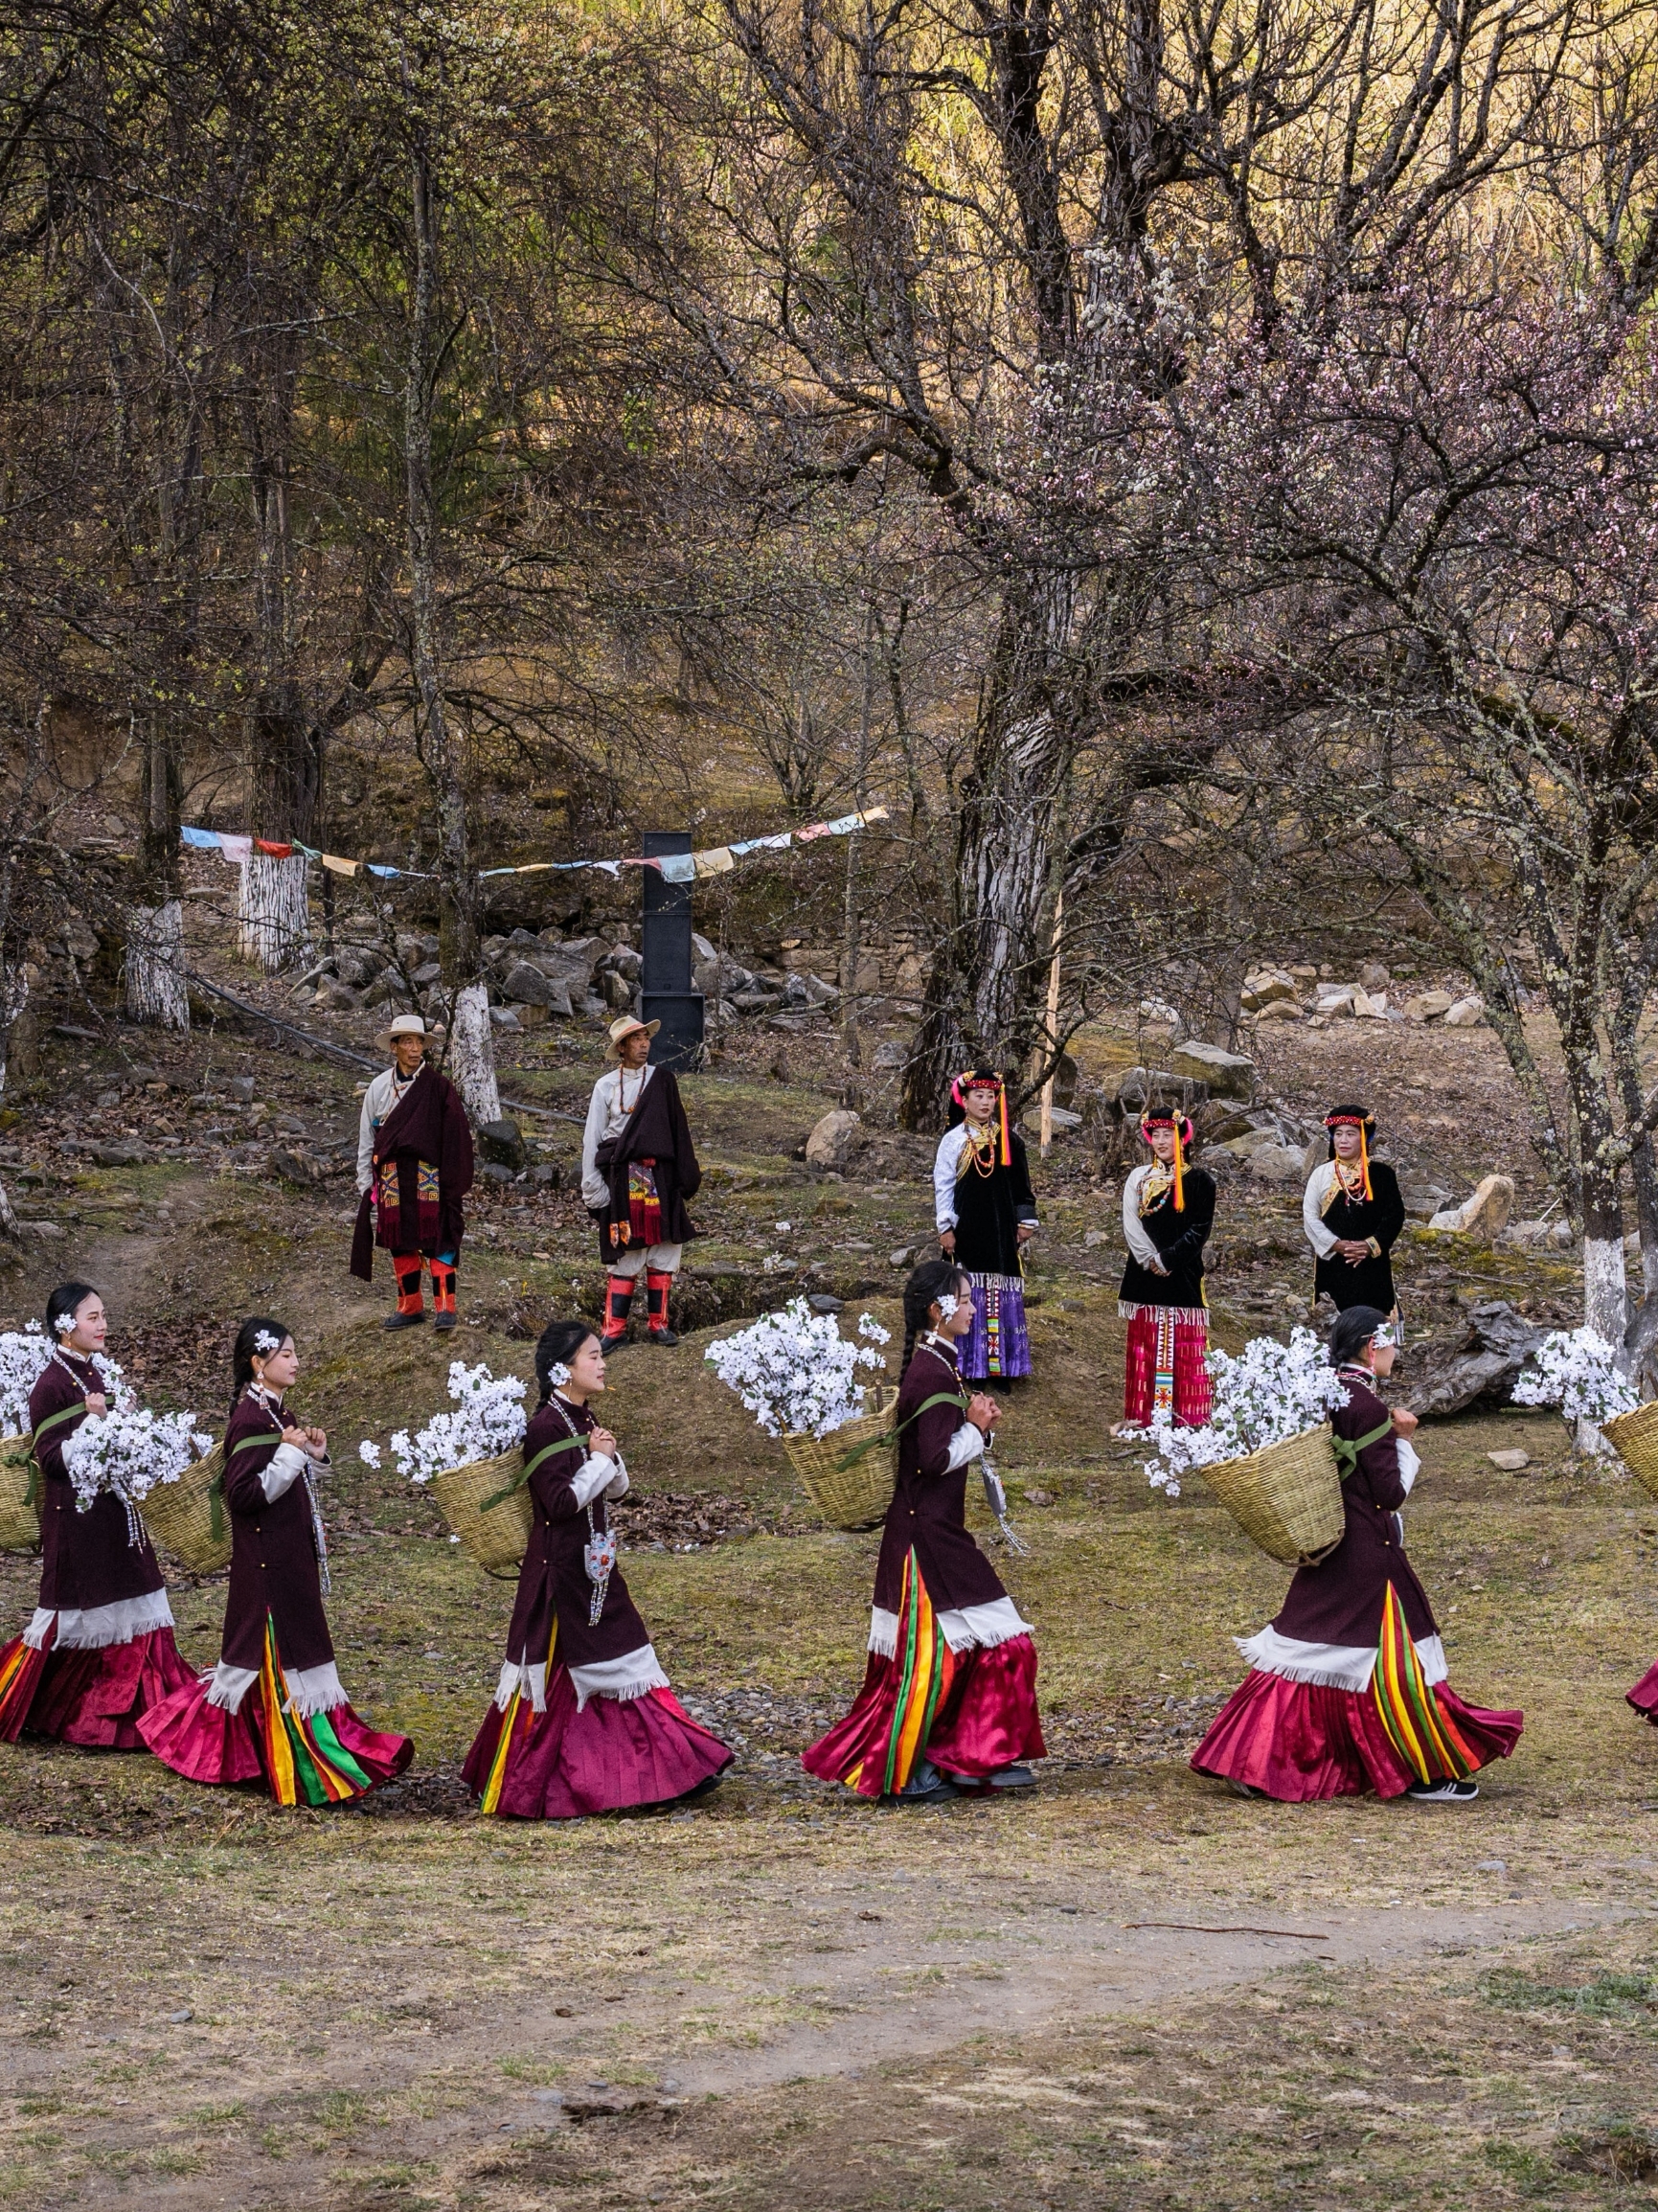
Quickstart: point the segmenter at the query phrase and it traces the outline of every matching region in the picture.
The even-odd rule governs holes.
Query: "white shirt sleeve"
[[[1420,1468],[1420,1460],[1412,1444],[1404,1437],[1396,1437],[1396,1443],[1399,1478],[1408,1497]]]
[[[606,1456],[589,1455],[573,1477],[571,1486],[578,1510],[583,1509],[615,1481],[619,1471],[618,1463]]]
[[[307,1455],[301,1448],[284,1442],[279,1445],[261,1475],[261,1486],[267,1502],[273,1503],[286,1493],[300,1476],[306,1467]]]
[[[1122,1219],[1124,1238],[1133,1259],[1142,1266],[1163,1272],[1158,1248],[1142,1224],[1139,1214],[1139,1195],[1148,1170],[1144,1164],[1132,1172],[1125,1180],[1122,1199]]]
[[[626,1495],[630,1488],[630,1479],[622,1456],[618,1451],[614,1462],[616,1472],[605,1488],[603,1494],[608,1501],[617,1501]]]
[[[937,1229],[942,1234],[955,1229],[958,1220],[955,1204],[957,1168],[965,1136],[965,1124],[959,1124],[944,1133],[939,1144],[935,1157],[934,1172],[935,1217]]]
[[[1303,1207],[1304,1229],[1307,1242],[1319,1257],[1329,1257],[1338,1240],[1322,1219],[1321,1205],[1334,1174],[1333,1163],[1326,1162],[1315,1168],[1306,1185]]]
[[[604,1207],[608,1201],[608,1186],[596,1168],[596,1152],[603,1136],[608,1115],[608,1102],[605,1093],[613,1079],[607,1074],[595,1083],[583,1129],[581,1164],[581,1195],[583,1203],[591,1209]]]
[[[367,1192],[371,1187],[373,1176],[373,1152],[378,1106],[376,1092],[383,1087],[384,1077],[375,1077],[370,1083],[363,1099],[359,1126],[359,1142],[356,1174],[356,1181],[359,1194]]]
[[[951,1472],[981,1456],[985,1448],[985,1439],[982,1432],[974,1423],[964,1422],[952,1437],[945,1471]]]

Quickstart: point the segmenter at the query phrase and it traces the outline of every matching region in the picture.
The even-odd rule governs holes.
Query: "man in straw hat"
[[[649,1342],[672,1347],[679,1339],[669,1324],[669,1293],[686,1243],[696,1233],[685,1211],[685,1200],[696,1195],[701,1174],[674,1073],[649,1064],[649,1049],[660,1025],[624,1015],[609,1027],[607,1054],[616,1063],[594,1085],[583,1135],[581,1192],[599,1229],[601,1254],[607,1275],[602,1346],[607,1353],[625,1340],[639,1276],[646,1274]]]
[[[1140,1129],[1153,1156],[1127,1175],[1123,1193],[1122,1219],[1129,1254],[1120,1290],[1119,1313],[1127,1320],[1124,1419],[1114,1434],[1138,1434],[1159,1418],[1196,1427],[1208,1422],[1212,1409],[1211,1382],[1206,1364],[1208,1317],[1204,1283],[1204,1249],[1215,1220],[1215,1186],[1210,1174],[1189,1163],[1194,1134],[1192,1123],[1176,1106],[1151,1106],[1141,1116]]]
[[[1304,1230],[1316,1255],[1314,1298],[1328,1293],[1339,1313],[1361,1304],[1397,1318],[1397,1301],[1389,1253],[1405,1221],[1404,1206],[1394,1168],[1370,1156],[1375,1130],[1374,1115],[1361,1105],[1334,1106],[1324,1121],[1329,1135],[1329,1158],[1312,1171],[1304,1197]]]
[[[375,1243],[390,1252],[397,1286],[397,1310],[383,1325],[391,1331],[423,1323],[422,1266],[431,1268],[435,1326],[444,1332],[457,1326],[456,1273],[464,1225],[463,1202],[473,1182],[475,1153],[461,1094],[425,1058],[428,1045],[443,1042],[442,1029],[428,1029],[420,1014],[397,1015],[376,1042],[392,1055],[393,1065],[371,1082],[363,1099],[356,1180],[361,1194],[350,1271],[370,1282]]]

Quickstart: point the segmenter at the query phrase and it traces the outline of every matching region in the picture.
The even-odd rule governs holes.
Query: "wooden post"
[[[1056,896],[1054,930],[1054,946],[1047,997],[1047,1038],[1049,1050],[1053,1051],[1056,1037],[1060,976],[1060,942],[1063,909],[1062,888]],[[1040,1154],[1045,1159],[1052,1144],[1053,1129],[1052,1120],[1056,1061],[1042,1088],[1040,1096]]]

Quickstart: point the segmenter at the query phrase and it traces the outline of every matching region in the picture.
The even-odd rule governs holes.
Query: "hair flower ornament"
[[[66,1338],[74,1333],[76,1322],[74,1312],[57,1314],[53,1324],[56,1334],[61,1338]]]
[[[942,1319],[946,1321],[953,1317],[958,1311],[960,1301],[956,1294],[948,1292],[942,1292],[937,1300]]]
[[[547,1373],[547,1380],[552,1388],[560,1388],[570,1381],[572,1373],[570,1367],[562,1362],[555,1361],[550,1364]]]
[[[261,1330],[256,1333],[253,1342],[253,1349],[256,1354],[266,1357],[280,1350],[280,1339],[267,1330]]]

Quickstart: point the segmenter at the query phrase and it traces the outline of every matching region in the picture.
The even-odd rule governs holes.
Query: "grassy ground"
[[[189,1166],[90,1171],[41,1151],[28,1207],[68,1232],[30,1250],[0,1301],[21,1314],[70,1261],[107,1290],[127,1355],[153,1396],[218,1410],[225,1322],[266,1304],[295,1325],[309,1364],[295,1398],[336,1435],[334,1624],[342,1675],[360,1710],[418,1739],[412,1774],[364,1806],[323,1816],[188,1787],[152,1762],[19,1745],[0,1759],[10,1879],[0,1902],[0,2005],[12,2025],[0,2117],[0,2204],[513,2211],[638,2204],[863,2208],[1593,2205],[1650,2202],[1658,2174],[1658,1956],[1648,1902],[1658,1849],[1658,1741],[1622,1701],[1658,1650],[1658,1509],[1616,1472],[1574,1463],[1557,1423],[1515,1414],[1432,1427],[1408,1526],[1464,1694],[1527,1710],[1523,1743],[1467,1813],[1362,1801],[1298,1810],[1235,1800],[1187,1769],[1189,1750],[1239,1673],[1233,1643],[1275,1610],[1285,1580],[1193,1486],[1171,1507],[1108,1435],[1122,1389],[1113,1252],[1082,1242],[1103,1212],[1081,1149],[1049,1162],[1034,1320],[1040,1384],[1013,1397],[1002,1455],[1032,1556],[1004,1568],[1038,1632],[1051,1754],[1035,1799],[896,1815],[808,1782],[797,1753],[847,1702],[860,1675],[874,1539],[816,1528],[784,1462],[702,1366],[703,1330],[675,1351],[622,1354],[607,1405],[641,1492],[625,1521],[625,1571],[677,1687],[739,1750],[734,1777],[710,1804],[670,1817],[529,1829],[478,1820],[456,1772],[494,1680],[511,1596],[457,1555],[429,1504],[343,1449],[435,1409],[451,1356],[529,1369],[528,1328],[594,1274],[584,1220],[570,1199],[482,1201],[462,1279],[468,1324],[456,1342],[378,1333],[387,1298],[344,1274],[349,1193]],[[738,1068],[690,1087],[715,1163],[697,1260],[747,1283],[777,1251],[780,1282],[828,1281],[894,1319],[892,1250],[924,1231],[924,1182],[899,1169],[834,1186],[809,1181],[786,1154],[823,1103],[808,1087]],[[1249,1334],[1294,1247],[1294,1198],[1228,1192],[1222,1335]],[[350,1081],[245,1050],[269,1092],[349,1120]],[[176,1585],[182,1648],[202,1665],[216,1656],[222,1584]],[[545,1058],[514,1080],[571,1104],[592,1074]],[[1546,1264],[1478,1264],[1512,1294],[1559,1295]],[[1,1561],[5,1620],[27,1617],[34,1568]],[[1533,1467],[1500,1475],[1485,1454],[1518,1442]]]

